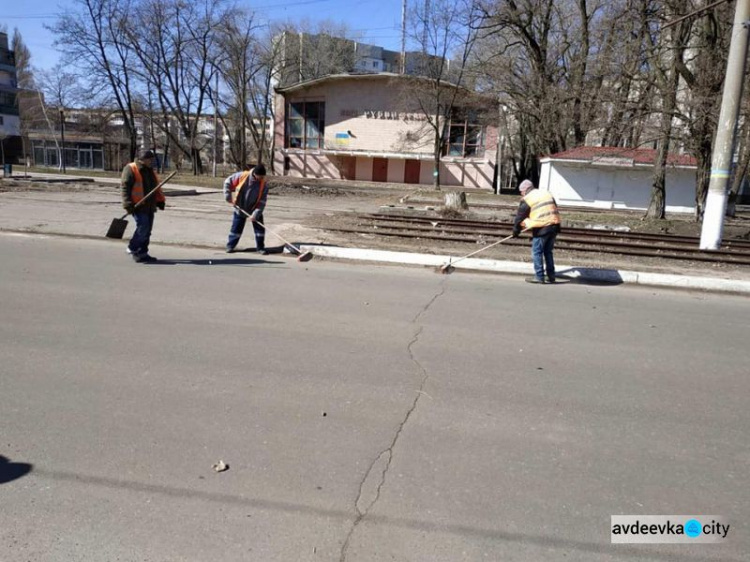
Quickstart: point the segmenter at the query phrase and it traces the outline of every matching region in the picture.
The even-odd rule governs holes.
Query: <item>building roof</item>
[[[293,84],[288,86],[275,88],[276,93],[285,93],[303,89],[313,86],[328,82],[348,80],[377,80],[390,79],[431,80],[427,78],[411,75],[405,75],[388,72],[380,72],[376,73],[368,72],[353,72],[349,73],[328,75]],[[447,87],[459,87],[449,82],[443,80],[443,85]]]
[[[582,146],[547,156],[550,160],[562,160],[592,162],[604,165],[653,165],[658,152],[654,149],[611,147]],[[667,164],[672,166],[697,167],[697,161],[693,156],[686,154],[679,154],[669,153],[667,157]]]

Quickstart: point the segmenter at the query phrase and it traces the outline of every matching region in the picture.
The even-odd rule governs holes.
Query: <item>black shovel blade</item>
[[[106,234],[106,237],[116,239],[122,239],[128,223],[126,219],[114,218]]]

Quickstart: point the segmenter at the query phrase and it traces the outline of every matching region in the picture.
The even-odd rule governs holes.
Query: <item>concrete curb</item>
[[[612,285],[627,284],[743,294],[750,295],[750,281],[628,271],[624,270],[586,268],[568,265],[557,264],[558,275],[562,278],[583,282]],[[456,256],[421,254],[378,250],[302,244],[299,249],[312,252],[316,256],[340,259],[433,267],[443,266]],[[533,266],[529,263],[486,259],[468,258],[455,265],[456,270],[476,271],[512,274],[533,275]]]
[[[641,272],[610,269],[599,269],[557,264],[557,271],[560,278],[586,283],[609,285],[631,284],[636,285],[750,295],[750,281]],[[351,248],[310,244],[301,244],[297,246],[304,252],[309,251],[319,257],[345,260],[362,261],[429,267],[440,267],[457,258],[453,256],[411,253],[358,248]],[[534,275],[531,263],[485,259],[469,258],[463,260],[453,267],[457,270],[524,275]],[[0,233],[13,236],[66,237],[112,242],[119,242],[105,238],[101,235],[91,235],[55,232],[43,232],[36,230],[4,229],[0,228]],[[156,245],[190,247],[211,250],[219,250],[224,246],[175,242],[153,239],[152,243]]]

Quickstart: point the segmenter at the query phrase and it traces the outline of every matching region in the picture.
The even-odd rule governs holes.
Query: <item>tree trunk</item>
[[[440,136],[436,132],[436,136],[434,146],[434,157],[433,184],[435,190],[440,190],[440,160],[441,162],[440,153]]]
[[[695,219],[701,222],[703,215],[710,182],[711,160],[711,147],[709,141],[708,149],[699,149],[696,155],[697,163],[696,179],[695,214]]]
[[[445,208],[453,211],[460,212],[468,210],[467,198],[465,192],[452,191],[445,194],[444,199],[445,203],[444,204]]]
[[[648,218],[661,219],[665,219],[665,204],[666,200],[665,179],[665,162],[658,156],[654,172],[650,203],[645,216]]]
[[[656,160],[654,166],[651,199],[645,218],[665,219],[666,191],[666,166],[672,131],[673,114],[676,106],[677,87],[679,82],[679,74],[677,68],[677,53],[674,53],[671,66],[667,72],[669,72],[668,78],[664,77],[660,82],[663,95],[663,103],[660,121],[660,136]]]

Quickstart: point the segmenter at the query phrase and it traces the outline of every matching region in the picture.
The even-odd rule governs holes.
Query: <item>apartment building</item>
[[[274,38],[279,47],[280,57],[279,64],[274,75],[278,77],[276,85],[283,87],[329,75],[349,73],[387,73],[430,76],[429,67],[444,59],[419,52],[401,52],[389,50],[382,47],[326,34],[294,33],[286,31]],[[447,59],[441,79],[450,82],[458,82],[457,69]]]
[[[10,162],[15,162],[20,151],[20,122],[17,95],[18,91],[17,84],[15,54],[9,47],[8,34],[0,32],[0,155],[3,163]]]

